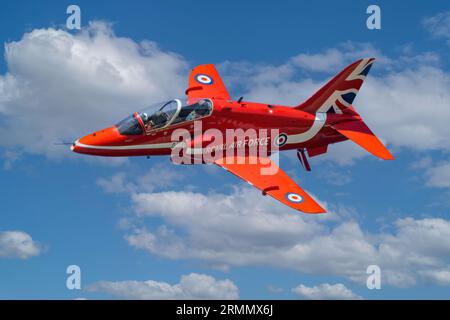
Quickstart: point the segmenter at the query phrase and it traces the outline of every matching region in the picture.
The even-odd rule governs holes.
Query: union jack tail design
[[[366,59],[361,59],[349,65],[312,96],[301,104],[294,108],[314,114],[317,112],[328,112],[342,114],[344,109],[351,107],[351,105],[363,83],[375,59],[376,58],[364,58]]]

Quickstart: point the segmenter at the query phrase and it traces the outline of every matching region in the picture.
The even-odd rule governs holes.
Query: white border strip
[[[133,150],[154,149],[164,149],[166,148],[171,149],[173,145],[173,143],[172,142],[168,143],[150,144],[134,145],[124,146],[99,146],[82,144],[78,141],[79,140],[75,141],[75,146],[83,148],[93,149],[106,150]]]

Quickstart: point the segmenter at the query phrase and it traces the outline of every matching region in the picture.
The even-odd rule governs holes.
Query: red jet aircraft
[[[324,213],[324,209],[269,158],[273,150],[280,151],[295,149],[301,163],[307,171],[311,170],[306,155],[313,157],[326,153],[328,145],[350,139],[377,157],[387,160],[393,159],[392,155],[367,126],[351,105],[374,61],[374,57],[355,61],[338,74],[306,101],[294,107],[242,101],[242,99],[232,100],[215,67],[211,64],[198,66],[193,69],[189,77],[186,104],[177,98],[140,112],[136,112],[115,125],[88,135],[74,142],[71,148],[74,152],[98,156],[138,156],[173,155],[173,150],[177,145],[177,141],[173,142],[172,136],[176,129],[183,129],[193,135],[196,121],[201,123],[201,138],[193,136],[184,151],[192,158],[196,157],[195,149],[200,139],[200,149],[205,150],[205,141],[212,141],[204,134],[210,129],[217,129],[223,133],[230,129],[234,129],[277,130],[277,136],[266,135],[256,137],[261,140],[270,136],[267,154],[247,155],[228,154],[216,157],[213,162],[236,175],[262,191],[263,195],[269,195],[286,205],[305,213]],[[264,165],[262,161],[250,161],[261,160],[277,169],[275,173],[264,175],[261,170]],[[240,146],[245,149],[249,147],[248,137],[243,141],[232,144],[236,150]]]

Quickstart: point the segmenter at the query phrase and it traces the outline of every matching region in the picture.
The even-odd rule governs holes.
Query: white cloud
[[[450,11],[445,11],[447,12],[442,12],[430,17],[425,18],[422,22],[424,26],[430,33],[433,37],[440,38],[445,38],[450,39]]]
[[[349,171],[337,170],[335,165],[326,164],[322,165],[321,164],[321,169],[316,173],[317,178],[326,182],[331,185],[338,186],[343,186],[351,182],[352,181],[351,174]]]
[[[239,299],[239,291],[236,285],[231,280],[217,280],[213,277],[201,274],[192,273],[187,275],[183,275],[179,283],[174,285],[164,282],[159,282],[151,280],[145,281],[118,281],[114,282],[106,281],[100,281],[88,286],[87,290],[102,292],[125,299],[143,299],[147,300],[154,299]]]
[[[338,73],[334,70],[341,68],[350,61],[357,60],[364,57],[370,57],[374,56],[377,57],[380,63],[391,63],[390,59],[386,57],[378,50],[368,43],[356,43],[348,42],[341,45],[337,48],[333,48],[327,49],[320,53],[300,54],[291,58],[289,62],[294,66],[298,67],[304,70],[331,73]]]
[[[267,288],[268,291],[272,293],[277,294],[283,293],[284,289],[273,285],[268,285]]]
[[[430,156],[423,156],[418,160],[412,163],[411,168],[412,169],[419,171],[423,174],[426,186],[436,188],[450,188],[450,162],[445,160],[443,161],[438,161],[434,162]]]
[[[443,162],[435,165],[431,165],[425,170],[426,182],[428,186],[440,188],[450,188],[450,162]]]
[[[431,270],[427,270],[422,273],[423,276],[428,280],[433,283],[443,286],[449,286],[450,284],[450,268],[445,268],[443,269]]]
[[[40,246],[34,241],[30,235],[22,231],[2,231],[0,234],[0,258],[14,258],[27,259],[40,254],[41,250]]]
[[[358,283],[365,283],[367,265],[378,264],[382,270],[384,283],[401,287],[411,286],[428,279],[422,275],[426,271],[440,269],[449,264],[450,246],[447,240],[450,235],[450,221],[442,219],[420,219],[406,218],[397,220],[391,227],[392,233],[371,233],[364,231],[356,221],[345,221],[336,217],[334,212],[320,217],[298,214],[287,209],[270,198],[262,198],[257,191],[249,188],[239,188],[230,194],[212,193],[207,195],[193,192],[175,191],[134,194],[132,199],[137,217],[144,218],[155,217],[162,218],[165,223],[151,230],[145,227],[145,223],[132,228],[125,238],[131,246],[171,259],[199,259],[210,265],[228,265],[232,266],[265,265],[297,270],[302,273],[342,276]]]
[[[315,71],[323,71],[328,73],[330,70],[343,65],[345,59],[342,52],[339,50],[334,48],[326,50],[324,53],[314,54],[300,54],[292,58],[293,63],[299,67],[303,69]]]
[[[153,102],[161,101],[182,94],[187,82],[188,67],[183,58],[173,53],[161,50],[155,43],[148,41],[137,43],[129,38],[117,37],[107,23],[95,22],[75,35],[62,30],[52,29],[37,29],[25,34],[22,40],[5,44],[5,57],[9,72],[0,77],[0,113],[3,118],[0,127],[0,145],[21,146],[26,151],[54,156],[60,153],[69,152],[66,148],[56,147],[52,144],[61,140],[70,141],[88,133],[113,124],[128,114]]]
[[[317,286],[309,287],[302,284],[292,289],[293,292],[304,297],[304,298],[314,300],[358,300],[363,298],[355,294],[349,289],[340,283],[331,285],[332,284],[325,283]]]
[[[21,152],[19,152],[11,150],[6,150],[3,155],[2,157],[4,160],[3,165],[3,169],[7,170],[11,170],[16,162],[20,159],[21,155]]]
[[[370,127],[390,144],[402,147],[407,147],[413,150],[450,150],[450,128],[447,124],[450,120],[450,116],[447,111],[450,98],[450,75],[435,67],[423,66],[419,65],[408,69],[390,73],[381,77],[369,77],[359,95],[356,105],[362,116],[366,120]]]
[[[135,186],[134,183],[128,181],[127,176],[125,172],[118,172],[108,178],[97,178],[97,185],[103,189],[107,193],[118,193],[131,192],[135,190]]]
[[[170,168],[170,169],[160,163],[153,166],[145,172],[129,173],[131,172],[117,172],[108,178],[102,177],[97,180],[97,185],[101,187],[106,193],[121,193],[144,192],[152,192],[157,188],[161,190],[173,186],[175,182],[185,179],[185,173],[174,167]]]

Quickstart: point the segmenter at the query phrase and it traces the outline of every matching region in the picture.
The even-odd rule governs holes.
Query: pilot
[[[186,117],[186,120],[189,121],[194,120],[200,116],[197,114],[197,110],[194,109],[194,110],[189,113]]]
[[[149,120],[149,119],[148,115],[146,114],[148,113],[143,112],[145,113],[141,113],[141,118],[145,126],[148,122]]]
[[[199,100],[198,104],[200,109],[207,110],[208,112],[211,108],[211,104],[209,100],[207,99],[203,99]]]
[[[169,117],[167,113],[163,111],[159,110],[160,111],[156,111],[149,119],[149,124],[154,127],[157,126],[157,127],[161,127],[165,125],[169,119]]]
[[[194,107],[194,110],[190,112],[186,118],[186,120],[193,120],[197,118],[205,116],[210,112],[211,108],[211,104],[209,100],[205,99],[202,99],[197,102],[197,106]]]
[[[141,118],[143,122],[145,130],[145,131],[149,131],[152,127],[152,124],[149,117],[148,117],[147,113],[143,112],[145,113],[141,113]]]

